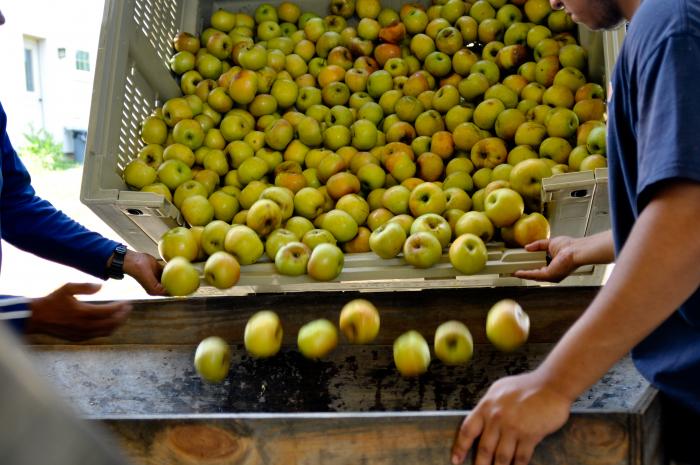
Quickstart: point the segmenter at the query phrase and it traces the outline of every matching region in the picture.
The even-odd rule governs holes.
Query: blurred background
[[[115,240],[120,240],[119,236],[80,202],[79,195],[95,68],[105,0],[43,0],[19,1],[0,0],[0,8],[7,21],[0,29],[0,60],[3,70],[0,74],[0,99],[8,118],[8,134],[14,147],[29,170],[37,193],[83,225]],[[45,295],[67,282],[103,282],[98,279],[75,270],[39,258],[15,248],[2,240],[2,272],[0,276],[0,294],[19,295],[34,297]],[[105,281],[100,292],[91,299],[148,298],[146,294],[136,282],[128,277],[121,281]]]

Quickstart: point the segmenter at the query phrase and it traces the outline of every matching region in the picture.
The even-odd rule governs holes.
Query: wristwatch
[[[115,249],[113,253],[112,260],[108,269],[108,277],[119,280],[124,278],[124,273],[123,269],[125,256],[127,252],[127,248],[124,244],[119,244]]]

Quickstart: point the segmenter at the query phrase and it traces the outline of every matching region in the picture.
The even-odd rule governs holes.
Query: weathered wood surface
[[[489,288],[384,292],[302,293],[192,299],[137,301],[129,322],[113,336],[80,344],[65,344],[43,337],[33,337],[37,365],[84,416],[108,425],[137,465],[222,464],[388,464],[415,465],[449,463],[449,448],[459,423],[494,380],[534,368],[596,295],[597,288]],[[603,379],[576,401],[571,419],[564,429],[547,439],[536,451],[535,464],[661,464],[655,391],[639,375],[627,358],[614,366]],[[434,360],[427,374],[417,379],[402,379],[393,367],[391,343],[403,330],[419,329],[430,342],[438,323],[455,318],[468,324],[477,343],[473,361],[467,367],[448,367]],[[294,346],[298,327],[320,316],[336,321],[343,304],[356,297],[368,298],[379,307],[383,321],[379,338],[370,346],[353,346],[342,343],[328,358],[316,362],[303,359]],[[500,354],[487,343],[484,335],[485,315],[491,305],[505,296],[516,299],[531,316],[531,342],[513,354]],[[246,355],[241,344],[244,325],[251,314],[260,309],[273,309],[280,314],[285,332],[283,352],[270,360],[255,360]],[[215,334],[225,337],[234,347],[233,367],[225,383],[205,385],[194,372],[192,362],[195,346],[203,337]]]
[[[260,360],[249,357],[242,346],[234,346],[232,365],[228,378],[222,383],[213,385],[202,382],[193,369],[194,346],[103,346],[91,348],[83,346],[43,346],[34,354],[42,370],[74,405],[90,416],[149,414],[274,413],[466,410],[472,408],[493,382],[505,376],[519,373],[535,368],[552,347],[548,344],[529,344],[522,350],[509,354],[500,353],[488,345],[477,345],[472,363],[463,367],[449,367],[434,359],[426,374],[418,378],[402,378],[394,367],[391,346],[341,346],[320,362],[306,359],[294,348],[289,347],[273,358]],[[578,409],[622,412],[635,409],[650,388],[627,358],[616,365],[573,405]]]
[[[321,416],[256,418],[237,420],[214,418],[195,420],[182,418],[123,420],[106,420],[107,427],[119,436],[127,454],[140,464],[155,465],[190,465],[194,464],[239,465],[283,464],[354,465],[360,464],[383,465],[446,465],[450,463],[450,449],[454,435],[466,412],[451,412],[443,414],[420,414],[359,416],[355,415],[328,417]],[[544,440],[536,450],[531,465],[579,464],[618,465],[637,463],[629,460],[632,443],[628,430],[628,420],[625,414],[574,414],[563,429]]]

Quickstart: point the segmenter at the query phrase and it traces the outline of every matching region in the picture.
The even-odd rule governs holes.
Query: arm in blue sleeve
[[[2,189],[0,193],[0,223],[2,238],[19,248],[49,260],[70,266],[86,273],[102,279],[107,279],[106,264],[118,243],[89,230],[58,210],[49,202],[38,197],[32,187],[29,174],[14,150],[6,132],[6,120],[4,112],[0,105],[0,134],[2,134],[0,149],[2,157]]]
[[[0,318],[5,317],[11,317],[11,319],[6,320],[6,323],[16,332],[20,334],[24,333],[26,325],[30,315],[28,305],[29,299],[23,297],[7,296],[0,296]]]

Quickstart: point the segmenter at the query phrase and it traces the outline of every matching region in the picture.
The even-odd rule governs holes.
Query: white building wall
[[[6,19],[6,24],[0,27],[0,99],[8,116],[8,132],[15,148],[25,145],[24,134],[32,123],[36,129],[42,126],[52,134],[56,140],[64,143],[64,151],[73,152],[71,130],[87,130],[88,125],[93,78],[104,4],[104,0],[0,0],[0,8]],[[39,46],[39,70],[42,101],[43,119],[27,95],[24,59],[25,38],[35,38]],[[90,61],[90,71],[76,70],[76,54],[78,50],[88,51]],[[65,56],[59,59],[59,49],[65,49]]]

